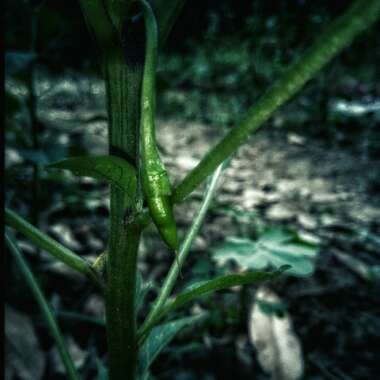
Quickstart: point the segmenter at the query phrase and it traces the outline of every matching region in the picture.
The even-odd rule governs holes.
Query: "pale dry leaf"
[[[5,334],[6,342],[5,349],[6,353],[5,357],[6,365],[5,378],[9,380],[16,378],[23,380],[38,380],[42,378],[45,367],[45,357],[43,352],[40,348],[31,319],[27,316],[6,305],[5,308]]]
[[[274,312],[263,311],[262,303],[269,305],[277,305],[281,304],[281,300],[274,292],[269,289],[264,287],[260,287],[256,295],[255,301],[251,309],[249,323],[249,333],[251,341],[257,352],[258,360],[264,371],[270,374],[272,380],[297,380],[301,378],[303,373],[303,361],[301,345],[299,339],[294,333],[289,315],[285,311],[280,317]]]

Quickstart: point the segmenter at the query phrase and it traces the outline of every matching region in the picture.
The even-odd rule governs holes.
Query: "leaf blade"
[[[288,264],[276,271],[272,272],[266,272],[260,271],[243,273],[224,275],[208,281],[202,281],[198,284],[192,284],[191,289],[179,295],[167,303],[160,315],[160,317],[172,310],[181,306],[196,298],[216,291],[225,289],[236,286],[256,283],[260,283],[274,279],[291,267]]]
[[[47,168],[60,169],[68,170],[75,175],[89,177],[97,179],[105,180],[125,192],[131,198],[133,198],[136,190],[136,171],[134,167],[125,160],[115,156],[107,155],[102,155],[98,156],[78,156],[58,161],[48,165]]]
[[[222,264],[228,260],[234,261],[242,268],[246,268],[256,270],[261,270],[270,267],[278,268],[284,265],[290,265],[291,269],[288,273],[295,276],[306,276],[311,275],[314,271],[314,264],[313,260],[318,252],[318,245],[315,243],[306,242],[295,232],[291,230],[283,228],[271,228],[265,232],[255,241],[248,238],[228,237],[223,245],[214,250],[213,254],[214,258]]]
[[[145,342],[142,346],[139,353],[139,369],[142,378],[144,378],[144,374],[148,371],[149,367],[164,348],[174,337],[180,330],[203,317],[203,315],[197,315],[179,319],[162,324],[153,328]]]

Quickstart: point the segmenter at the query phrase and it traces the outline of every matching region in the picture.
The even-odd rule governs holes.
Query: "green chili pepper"
[[[144,15],[146,32],[145,55],[141,99],[141,122],[140,145],[142,183],[143,188],[150,212],[152,218],[162,238],[170,248],[176,251],[178,247],[177,231],[173,212],[173,208],[170,200],[171,190],[171,186],[168,175],[162,162],[158,150],[155,135],[155,125],[154,121],[155,109],[155,82],[157,55],[158,38],[157,33],[157,26],[154,14],[149,4],[145,1],[141,0]]]

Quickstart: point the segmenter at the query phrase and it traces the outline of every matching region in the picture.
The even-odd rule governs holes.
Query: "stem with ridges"
[[[139,225],[128,215],[129,222],[125,223],[125,213],[129,205],[126,204],[124,194],[117,188],[111,185],[110,236],[107,263],[107,286],[106,299],[107,333],[109,357],[110,380],[135,380],[137,361],[136,326],[135,294],[136,282],[137,256],[141,232]],[[109,148],[111,154],[137,162],[137,129],[139,117],[138,107],[139,89],[141,78],[141,71],[137,68],[132,68],[126,65],[124,58],[118,49],[114,49],[104,54],[104,63],[109,121]]]

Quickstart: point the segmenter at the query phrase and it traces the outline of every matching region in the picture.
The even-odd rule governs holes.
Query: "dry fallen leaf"
[[[251,341],[257,352],[258,360],[264,371],[270,374],[272,380],[296,380],[301,378],[303,373],[303,362],[301,345],[293,330],[291,321],[289,315],[283,311],[281,317],[276,313],[276,309],[281,303],[280,298],[268,288],[262,287],[257,291],[255,301],[251,309],[249,323],[249,332]],[[265,309],[263,305],[267,306]]]
[[[5,347],[6,355],[6,364],[5,379],[10,380],[17,378],[23,380],[38,380],[42,378],[45,367],[45,357],[39,345],[31,319],[27,316],[6,305],[5,308],[5,333],[6,343]]]

